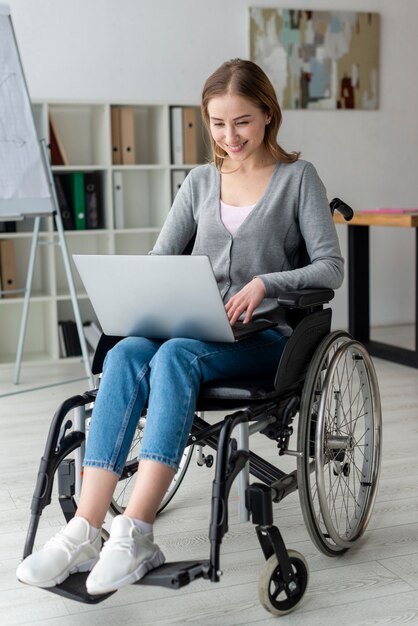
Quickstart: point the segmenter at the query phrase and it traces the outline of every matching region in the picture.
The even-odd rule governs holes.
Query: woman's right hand
[[[254,311],[261,303],[265,296],[265,288],[264,284],[260,278],[256,277],[246,285],[226,303],[225,308],[230,322],[232,326],[236,323],[243,313],[245,312],[244,323],[248,323],[251,319]]]

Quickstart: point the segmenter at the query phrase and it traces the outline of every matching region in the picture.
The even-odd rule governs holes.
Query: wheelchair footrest
[[[198,578],[207,577],[207,573],[209,569],[209,561],[180,561],[167,563],[151,571],[134,584],[153,585],[177,589],[186,585]],[[99,603],[111,596],[114,592],[98,595],[91,595],[87,593],[85,582],[88,576],[89,572],[80,572],[70,576],[62,583],[54,587],[49,587],[46,590],[69,599],[84,603],[93,604]]]
[[[204,577],[208,578],[209,565],[209,561],[179,561],[166,563],[150,572],[135,584],[151,585],[162,586],[174,589],[177,589],[186,585],[196,579]]]
[[[84,603],[93,604],[99,603],[111,596],[114,592],[98,595],[90,595],[87,591],[85,582],[88,576],[89,572],[80,572],[70,575],[65,581],[58,585],[46,589],[46,590],[69,599]]]

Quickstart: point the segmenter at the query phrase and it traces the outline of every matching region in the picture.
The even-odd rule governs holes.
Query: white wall
[[[96,99],[181,103],[198,102],[203,81],[221,62],[235,56],[248,57],[248,6],[318,9],[367,10],[380,12],[381,18],[380,77],[380,106],[378,111],[285,111],[281,142],[288,149],[302,150],[303,156],[314,162],[328,189],[330,199],[338,194],[356,209],[372,207],[418,207],[417,163],[418,133],[418,82],[415,77],[418,54],[418,4],[417,0],[287,0],[280,1],[263,0],[9,0],[14,24],[31,96],[35,99]],[[374,229],[372,235],[373,267],[372,315],[374,324],[412,321],[414,313],[414,234],[407,229]],[[334,309],[337,325],[346,325],[346,286],[338,292]],[[346,228],[342,226],[338,228],[344,251]]]

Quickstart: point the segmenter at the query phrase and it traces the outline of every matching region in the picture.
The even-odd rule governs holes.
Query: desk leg
[[[349,332],[354,338],[363,343],[371,355],[380,358],[389,360],[406,366],[418,368],[418,231],[417,227],[415,238],[415,274],[416,278],[415,297],[415,350],[408,349],[394,345],[376,341],[370,339],[370,277],[369,244],[369,226],[353,226],[348,228],[348,261],[349,299]]]
[[[416,366],[418,366],[418,228],[415,228],[415,348]]]
[[[369,226],[356,226],[354,227],[348,227],[348,260],[349,264],[348,273],[349,331],[353,337],[362,342],[368,342],[370,339],[370,279],[369,246]]]

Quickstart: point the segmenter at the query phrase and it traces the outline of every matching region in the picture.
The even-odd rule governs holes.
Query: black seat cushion
[[[253,378],[244,378],[217,380],[202,384],[199,396],[199,400],[237,400],[241,401],[262,400],[276,395],[276,391],[274,385],[274,374],[270,380]]]

